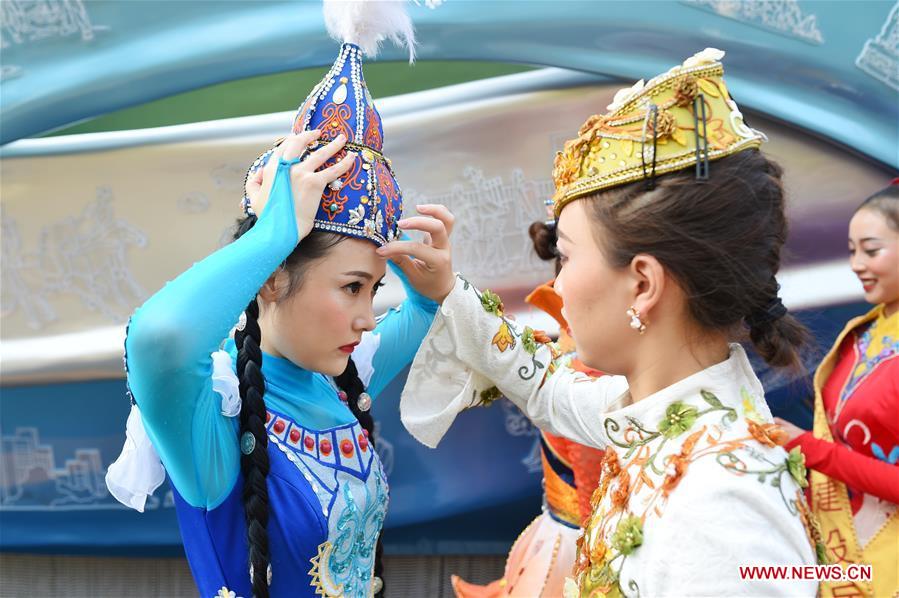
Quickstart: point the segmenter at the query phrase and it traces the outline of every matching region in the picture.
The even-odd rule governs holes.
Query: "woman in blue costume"
[[[400,220],[402,199],[389,161],[381,153],[383,134],[379,117],[362,76],[360,47],[345,43],[333,67],[300,107],[291,135],[261,156],[247,173],[246,218],[239,222],[235,241],[199,262],[165,286],[133,314],[126,340],[126,366],[133,403],[124,455],[110,469],[108,484],[114,495],[137,509],[162,480],[162,469],[154,469],[154,447],[170,478],[187,556],[201,596],[369,596],[382,590],[375,550],[389,498],[387,484],[371,438],[370,402],[412,359],[438,307],[429,297],[443,297],[453,285],[448,239],[453,217],[441,206],[421,206],[422,216]],[[406,257],[389,262],[405,286],[407,300],[376,322],[371,305],[387,265],[376,249],[400,237],[400,228],[421,230],[431,235],[427,245],[404,241],[429,256],[426,262]]]

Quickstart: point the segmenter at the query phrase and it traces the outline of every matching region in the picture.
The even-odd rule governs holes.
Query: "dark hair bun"
[[[549,225],[544,222],[534,222],[529,226],[528,233],[533,243],[534,249],[538,256],[543,260],[552,260],[558,257],[556,246],[557,238],[555,225]]]

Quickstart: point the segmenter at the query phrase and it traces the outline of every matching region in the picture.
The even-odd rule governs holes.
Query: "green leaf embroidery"
[[[820,541],[816,543],[815,547],[816,551],[816,555],[818,563],[822,565],[829,564],[829,558],[827,555],[826,546]]]
[[[787,468],[791,476],[802,489],[808,487],[807,474],[805,464],[805,458],[798,445],[789,452],[787,460]]]
[[[702,397],[706,403],[717,409],[723,409],[724,407],[721,401],[717,397],[717,396],[710,392],[705,390],[700,391]]]

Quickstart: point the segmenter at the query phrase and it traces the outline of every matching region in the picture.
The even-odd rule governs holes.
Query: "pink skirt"
[[[581,531],[559,523],[544,512],[534,519],[525,529],[514,543],[507,558],[504,577],[485,586],[468,583],[457,576],[452,575],[452,584],[457,598],[497,598],[501,597],[554,598],[562,596],[565,578],[571,576],[576,556],[576,543]]]

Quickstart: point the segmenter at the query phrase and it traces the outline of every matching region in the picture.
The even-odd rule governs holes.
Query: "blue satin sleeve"
[[[380,336],[380,343],[372,358],[373,374],[367,388],[368,393],[374,398],[412,361],[420,345],[427,334],[439,305],[416,291],[400,268],[388,260],[388,265],[402,281],[407,297],[397,308],[392,308],[381,318],[373,332]]]
[[[221,414],[221,396],[212,389],[212,353],[216,351],[242,312],[267,279],[296,247],[298,239],[289,175],[289,163],[282,161],[277,170],[267,206],[252,229],[235,241],[196,263],[153,295],[133,314],[126,343],[128,379],[134,399],[140,408],[144,425],[174,485],[187,502],[195,507],[214,508],[227,496],[236,480],[240,466],[236,419]]]

